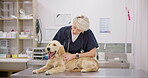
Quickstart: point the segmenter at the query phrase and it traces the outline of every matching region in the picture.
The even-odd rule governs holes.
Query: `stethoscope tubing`
[[[70,39],[71,29],[68,34],[68,39],[67,37],[68,42],[67,45],[68,43],[67,48],[67,53],[69,51],[70,45]],[[82,36],[81,47],[81,51],[79,52],[83,53],[84,52],[83,47],[83,43],[84,37],[83,39],[83,34],[82,32]],[[66,40],[65,39],[64,46],[66,44]]]

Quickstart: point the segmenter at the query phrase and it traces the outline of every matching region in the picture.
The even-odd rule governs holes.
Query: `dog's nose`
[[[50,48],[47,48],[48,51],[50,51]]]

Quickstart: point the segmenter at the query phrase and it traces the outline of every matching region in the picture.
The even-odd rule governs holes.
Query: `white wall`
[[[147,73],[148,71],[148,59],[147,61],[148,57],[148,1],[146,0],[135,0],[135,5],[136,3],[137,7],[135,10],[136,14],[134,15],[137,17],[135,21],[136,25],[135,24],[137,32],[135,33],[135,37],[136,39],[134,44],[135,44],[134,50],[135,58],[135,68],[138,69],[142,69],[146,71]]]
[[[98,41],[98,42],[103,43],[111,43],[115,42],[120,43],[129,42],[133,41],[132,40],[130,33],[128,36],[126,32],[128,32],[128,33],[132,32],[131,29],[130,25],[128,29],[128,31],[126,30],[127,22],[126,24],[127,17],[127,13],[125,9],[125,4],[124,0],[59,0],[38,0],[39,17],[42,21],[43,29],[46,27],[53,27],[55,26],[54,19],[56,17],[54,17],[56,13],[70,13],[72,14],[72,18],[78,15],[83,14],[89,17],[91,25],[90,27],[93,31]],[[99,33],[99,19],[102,18],[109,18],[111,19],[111,23],[110,27],[111,29],[111,33],[102,33],[104,34]],[[43,37],[43,42],[47,42],[49,41],[45,41]],[[130,6],[129,9],[131,9]],[[127,36],[129,37],[126,37]],[[126,39],[127,38],[129,39]]]

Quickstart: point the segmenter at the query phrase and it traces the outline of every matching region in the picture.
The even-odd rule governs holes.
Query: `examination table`
[[[32,74],[32,72],[33,68],[29,68],[27,69],[22,71],[11,75],[11,78],[148,78],[148,77],[147,73],[141,70],[129,69],[117,69],[119,68],[114,69],[116,68],[112,69],[108,68],[102,68],[98,70],[100,71],[96,72],[82,73],[78,72],[71,72],[65,71],[67,72],[60,73],[49,75],[45,75],[45,73],[36,74]]]

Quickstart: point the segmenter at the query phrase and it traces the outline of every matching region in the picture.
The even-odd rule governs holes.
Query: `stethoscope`
[[[67,48],[66,52],[68,52],[70,47],[70,44],[71,40],[70,39],[71,29],[68,33],[68,34],[67,38],[64,42],[64,47],[66,44],[66,42],[68,39]],[[82,33],[82,39],[81,44],[81,48],[80,52],[83,53],[84,52],[83,47],[83,39],[84,41],[83,36],[83,31]]]

